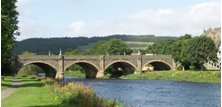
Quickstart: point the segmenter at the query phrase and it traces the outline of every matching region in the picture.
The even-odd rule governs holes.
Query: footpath
[[[7,97],[11,95],[16,89],[17,88],[21,85],[20,82],[20,80],[16,78],[13,78],[12,81],[12,86],[11,87],[4,90],[1,90],[1,100],[2,100]]]

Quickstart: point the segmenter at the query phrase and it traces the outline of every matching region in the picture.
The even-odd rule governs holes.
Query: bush
[[[183,70],[184,66],[183,68],[183,65],[179,65],[177,68],[177,70],[181,70],[179,71]]]
[[[55,83],[53,88],[54,92],[56,95],[56,99],[61,102],[63,106],[67,106],[82,107],[117,107],[121,105],[116,101],[115,100],[113,101],[101,98],[99,98],[93,90],[89,87],[85,86],[81,83],[69,83],[63,86],[60,84]]]
[[[27,76],[34,75],[38,75],[38,73],[44,72],[42,69],[35,65],[31,64],[26,66],[25,66],[17,72],[17,76],[26,77]]]
[[[196,67],[192,65],[190,66],[189,67],[190,70],[195,70],[196,68]]]

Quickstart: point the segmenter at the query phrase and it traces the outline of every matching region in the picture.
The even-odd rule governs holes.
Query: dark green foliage
[[[65,70],[67,71],[71,71],[76,72],[77,71],[81,72],[85,72],[85,71],[81,66],[77,64],[74,64],[70,66]]]
[[[44,72],[41,68],[36,65],[30,64],[31,65],[27,65],[22,68],[22,69],[17,72],[17,76],[27,76],[34,75],[38,75],[38,73],[44,73]]]
[[[188,51],[189,55],[188,53],[188,59],[190,62],[190,63],[194,65],[198,68],[203,70],[204,68],[203,69],[203,64],[211,60],[213,61],[217,61],[217,49],[212,39],[208,37],[204,36],[199,36],[201,37],[194,37],[190,42],[188,48],[189,50]]]
[[[195,70],[196,68],[194,65],[190,65],[189,68],[191,70]]]
[[[18,30],[17,32],[18,28],[17,24],[18,22],[17,18],[18,12],[16,11],[16,7],[15,3],[18,1],[16,0],[2,0],[1,3],[1,36],[1,66],[2,72],[3,74],[10,71],[11,59],[12,50],[14,46],[14,41],[15,37],[13,36],[18,35],[19,35]]]
[[[63,38],[44,38],[46,39],[41,38],[37,38],[27,39],[22,41],[18,41],[16,42],[16,46],[14,50],[14,54],[16,55],[20,54],[24,51],[30,51],[36,53],[40,55],[44,54],[44,55],[48,54],[48,51],[51,51],[52,54],[57,55],[59,54],[59,50],[60,48],[64,51],[68,49],[73,49],[78,48],[82,50],[81,46],[85,46],[89,45],[89,46],[99,41],[114,39],[114,38],[119,39],[123,41],[136,41],[153,42],[163,40],[174,40],[177,38],[175,37],[166,37],[168,36],[157,37],[153,35],[144,35],[140,36],[132,35],[110,35],[112,36],[100,37],[90,37],[92,38],[83,37],[67,38],[69,37]]]
[[[148,46],[146,50],[146,53],[159,54],[166,54],[167,55],[171,54],[172,50],[171,51],[170,45],[175,41],[173,40],[161,40],[163,41],[156,42],[152,45]]]
[[[121,41],[122,40],[116,39],[112,39],[108,41],[101,41],[97,42],[93,48],[91,48],[89,53],[96,55],[125,55],[123,54],[130,55],[132,52],[133,51],[129,48],[128,48],[126,43]]]
[[[20,55],[25,56],[32,56],[37,54],[29,51],[25,51]]]
[[[175,61],[180,62],[184,68],[185,69],[189,69],[190,62],[189,57],[189,48],[188,46],[190,45],[191,35],[186,34],[186,35],[181,37],[170,45],[171,51],[172,51],[172,55]]]
[[[78,49],[67,49],[64,53],[64,55],[80,55],[84,53],[80,50]]]
[[[217,61],[217,49],[212,39],[205,36],[200,36],[192,38],[191,35],[187,34],[183,36],[182,36],[176,40],[170,40],[160,41],[155,43],[147,48],[146,51],[147,53],[158,54],[170,54],[173,56],[174,60],[181,63],[181,67],[178,68],[180,71],[183,66],[185,70],[190,69],[192,70],[199,69],[203,70],[204,69],[203,64],[209,61]]]
[[[179,65],[177,68],[177,70],[181,71],[181,69],[182,71],[184,67],[183,66],[183,65]]]

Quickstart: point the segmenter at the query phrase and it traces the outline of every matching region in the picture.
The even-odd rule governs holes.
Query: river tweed
[[[166,81],[154,80],[131,80],[111,79],[107,80],[89,79],[84,79],[64,78],[65,82],[82,82],[86,85],[91,87],[102,97],[115,99],[121,101],[125,106],[142,107],[220,107],[221,99],[220,84],[197,83],[187,82]]]

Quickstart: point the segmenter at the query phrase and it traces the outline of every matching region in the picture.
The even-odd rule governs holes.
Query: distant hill
[[[115,38],[119,39],[123,41],[127,41],[127,43],[132,45],[134,41],[135,42],[156,42],[162,40],[173,40],[177,38],[177,37],[162,36],[148,35],[110,35],[112,36],[98,37],[89,37],[91,38],[85,37],[77,37],[69,38],[71,37],[57,38],[33,38],[20,41],[18,41],[14,44],[16,44],[14,51],[14,55],[16,55],[20,54],[24,51],[29,51],[42,55],[48,54],[49,49],[52,54],[57,54],[59,53],[59,49],[62,49],[63,51],[71,48],[75,48],[86,49],[90,47],[95,43],[102,40],[108,40],[114,38]],[[143,44],[142,46],[144,46]]]

